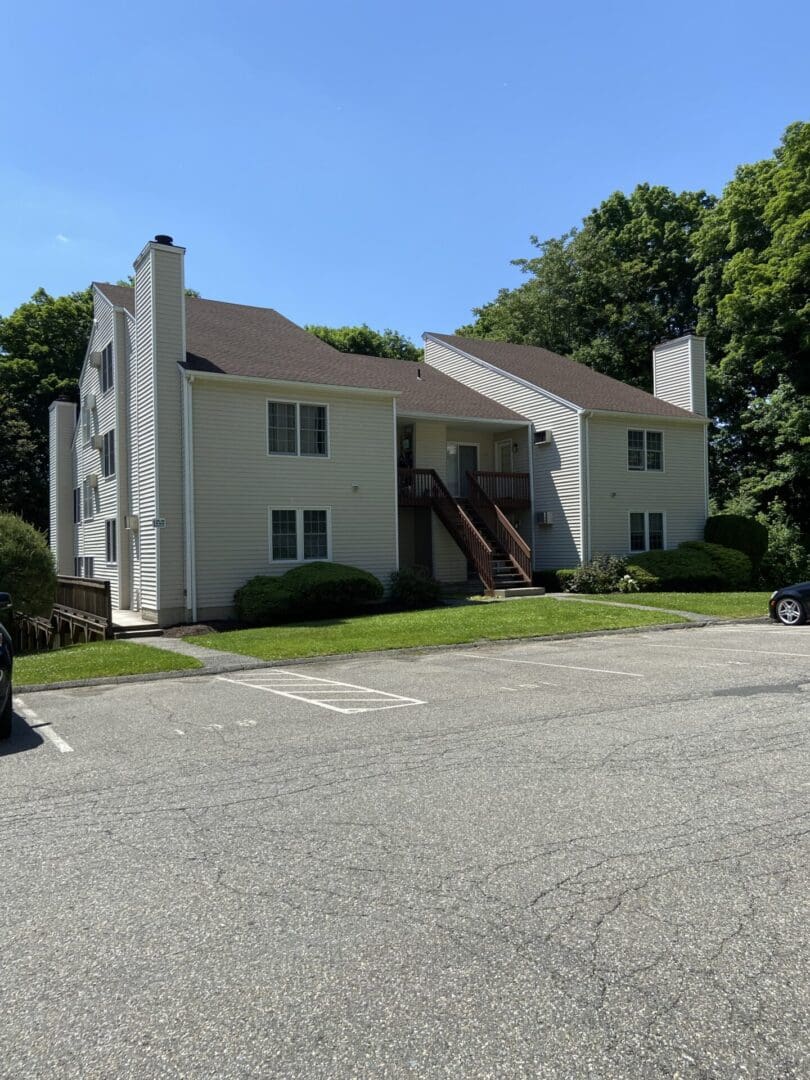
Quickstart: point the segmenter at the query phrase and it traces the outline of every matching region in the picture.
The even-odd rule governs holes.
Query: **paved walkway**
[[[250,668],[261,667],[265,662],[257,658],[238,653],[210,649],[193,643],[193,639],[185,638],[149,637],[126,639],[131,642],[191,657],[201,662],[205,670],[213,673]]]
[[[547,593],[546,596],[551,599],[583,603],[597,604],[603,606],[611,606],[649,611],[660,612],[683,617],[693,622],[710,623],[729,621],[726,617],[715,616],[677,609],[665,608],[637,603],[630,604],[622,602],[604,600],[594,596],[587,596],[579,594],[565,593]]]

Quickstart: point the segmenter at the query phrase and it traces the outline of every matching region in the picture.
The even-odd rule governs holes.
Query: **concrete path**
[[[626,603],[601,599],[594,596],[585,596],[580,594],[564,593],[547,593],[546,596],[550,599],[583,603],[598,604],[604,606],[613,606],[623,608],[637,608],[642,610],[660,612],[683,617],[692,622],[707,624],[729,621],[727,618],[676,609],[665,608],[637,603],[630,604]]]
[[[193,643],[192,639],[159,637],[161,638],[139,638],[127,639],[131,642],[191,657],[201,662],[206,672],[215,673],[226,670],[261,667],[263,662],[252,657],[237,653],[210,649]]]

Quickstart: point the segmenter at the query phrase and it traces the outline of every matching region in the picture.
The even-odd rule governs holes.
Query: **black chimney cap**
[[[168,245],[173,245],[173,239],[171,236],[164,234],[157,234],[154,239],[156,243]]]

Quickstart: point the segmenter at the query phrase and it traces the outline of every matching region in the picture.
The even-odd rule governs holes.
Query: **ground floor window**
[[[665,544],[664,513],[660,512],[631,512],[629,518],[630,552],[638,552],[650,550],[660,550],[664,548]]]
[[[105,522],[105,559],[108,564],[117,564],[117,542],[116,523],[115,519],[107,519]]]
[[[269,553],[271,562],[298,562],[318,560],[329,560],[331,556],[331,512],[329,508],[269,508]]]
[[[94,561],[93,557],[76,557],[74,560],[74,576],[78,577],[93,578],[94,574]]]

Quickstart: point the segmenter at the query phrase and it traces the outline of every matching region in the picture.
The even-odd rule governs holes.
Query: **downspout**
[[[590,411],[586,410],[580,413],[580,474],[581,496],[582,558],[583,565],[588,563],[592,557],[591,548],[591,514],[590,481],[589,428]]]
[[[197,622],[196,563],[194,500],[193,454],[193,414],[191,386],[195,376],[184,369],[183,374],[183,453],[184,475],[184,512],[185,536],[185,578],[186,608],[190,609],[192,622]]]
[[[528,456],[528,466],[530,489],[530,518],[529,531],[533,575],[538,570],[536,557],[537,553],[537,547],[536,538],[537,534],[536,521],[536,501],[534,459],[535,448],[534,443],[534,424],[530,422],[527,426]]]

